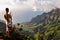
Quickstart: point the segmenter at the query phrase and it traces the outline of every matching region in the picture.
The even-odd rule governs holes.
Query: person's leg
[[[9,37],[9,33],[8,24],[6,26],[6,36]]]

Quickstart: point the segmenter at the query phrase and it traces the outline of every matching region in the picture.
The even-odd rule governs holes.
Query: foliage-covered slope
[[[37,15],[36,17],[32,18],[33,19],[29,22],[25,23],[23,23],[23,28],[22,26],[23,30],[25,30],[29,32],[31,32],[31,34],[27,34],[32,37],[34,38],[29,38],[32,40],[60,40],[60,9],[59,8],[55,8],[57,9],[54,9],[51,11],[47,13],[43,13],[42,15]],[[20,25],[19,27],[21,27]],[[32,35],[33,35],[34,36],[32,36]]]
[[[45,40],[60,40],[60,9],[56,8],[57,9],[54,9],[51,11],[47,13],[43,13],[42,15],[39,15],[32,19],[28,24],[30,26],[28,26],[30,30],[34,30],[35,33],[40,32],[40,36],[44,38],[42,39]],[[41,31],[38,31],[39,30]],[[43,36],[41,36],[41,35],[42,35]]]

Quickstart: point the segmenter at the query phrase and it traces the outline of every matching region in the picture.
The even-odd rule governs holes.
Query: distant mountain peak
[[[54,21],[56,20],[57,22],[60,15],[60,9],[59,8],[55,8],[57,9],[54,9],[51,11],[47,13],[43,13],[42,15],[38,15],[32,19],[30,23],[34,24],[35,23],[39,23],[37,24],[41,23],[45,24],[49,21],[53,22]]]

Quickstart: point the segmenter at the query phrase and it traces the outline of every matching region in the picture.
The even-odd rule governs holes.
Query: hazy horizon
[[[13,23],[24,22],[29,21],[34,17],[38,15],[40,15],[44,12],[47,12],[51,10],[56,8],[60,8],[60,4],[59,6],[60,2],[59,3],[60,0],[7,0],[3,1],[5,0],[0,0],[0,19],[4,20],[3,14],[4,16],[5,12],[5,8],[9,7],[7,8],[9,8],[13,18]]]

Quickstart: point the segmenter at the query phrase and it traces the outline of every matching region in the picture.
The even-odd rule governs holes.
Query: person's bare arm
[[[5,20],[6,18],[6,16],[4,15]]]

